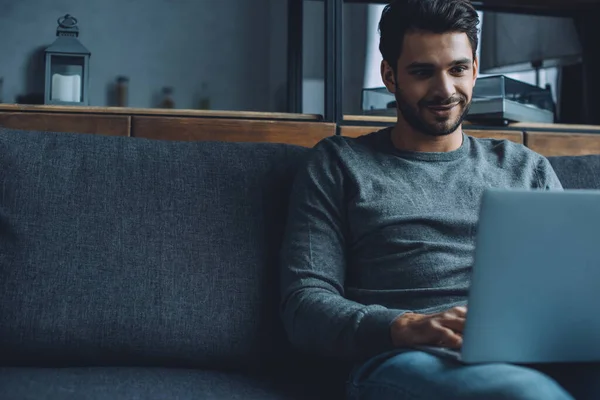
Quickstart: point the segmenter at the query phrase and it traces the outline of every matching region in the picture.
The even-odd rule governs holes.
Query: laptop
[[[482,198],[471,282],[468,298],[468,310],[461,351],[425,346],[420,346],[423,350],[443,356],[448,356],[466,364],[477,363],[504,362],[519,364],[559,362],[585,362],[600,361],[600,191],[586,190],[557,191],[488,189]]]

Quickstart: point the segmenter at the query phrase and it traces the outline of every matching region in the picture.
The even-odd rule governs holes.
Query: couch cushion
[[[285,356],[285,337],[278,318],[277,258],[286,211],[288,194],[296,163],[306,149],[289,145],[249,143],[175,142],[76,134],[0,130],[0,363],[7,366],[144,365],[164,365],[246,370]]]
[[[0,399],[37,400],[129,400],[135,399],[154,400],[222,399],[267,400],[320,399],[320,395],[303,385],[292,386],[284,385],[269,379],[248,377],[240,375],[197,370],[154,368],[99,368],[0,368]]]
[[[600,189],[600,155],[590,155],[588,156],[561,156],[548,158],[561,182],[565,189]]]

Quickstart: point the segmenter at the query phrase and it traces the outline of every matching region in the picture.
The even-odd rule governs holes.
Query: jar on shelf
[[[129,78],[124,76],[120,76],[117,78],[116,91],[116,106],[121,107],[127,107],[128,103],[128,94]]]
[[[163,98],[160,104],[160,108],[171,109],[175,106],[173,98],[173,88],[171,87],[166,87],[162,88]]]
[[[200,98],[198,105],[198,108],[202,110],[207,110],[211,109],[210,99],[208,91],[208,85],[206,82],[202,82]]]

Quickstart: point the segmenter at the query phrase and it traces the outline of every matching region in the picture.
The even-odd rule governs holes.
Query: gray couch
[[[285,219],[289,189],[299,160],[307,153],[306,149],[290,145],[239,143],[187,143],[76,134],[0,130],[0,399],[268,399],[340,398],[348,366],[299,355],[290,348],[278,318],[278,251]],[[600,187],[600,156],[551,159],[566,187]]]

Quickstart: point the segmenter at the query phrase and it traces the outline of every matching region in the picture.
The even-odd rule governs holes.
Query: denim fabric
[[[429,400],[433,399],[456,400],[574,400],[595,400],[600,398],[600,364],[551,364],[532,366],[515,365],[499,363],[474,365],[463,365],[456,361],[438,357],[424,352],[407,350],[399,350],[383,353],[356,367],[347,388],[348,400]]]
[[[14,366],[141,365],[180,366],[245,370],[286,357],[285,335],[278,319],[277,257],[285,219],[289,188],[296,164],[306,149],[287,145],[248,143],[189,143],[75,134],[0,130],[0,365]]]
[[[565,189],[595,189],[600,190],[600,155],[591,155],[587,156],[573,156],[551,157],[548,158],[550,162],[555,170]]]
[[[303,387],[284,386],[270,380],[250,377],[234,374],[179,369],[149,368],[76,368],[54,369],[26,368],[0,368],[0,398],[10,400],[164,400],[214,399],[219,400],[229,399],[252,400],[273,400],[316,399],[319,395],[305,391]]]

